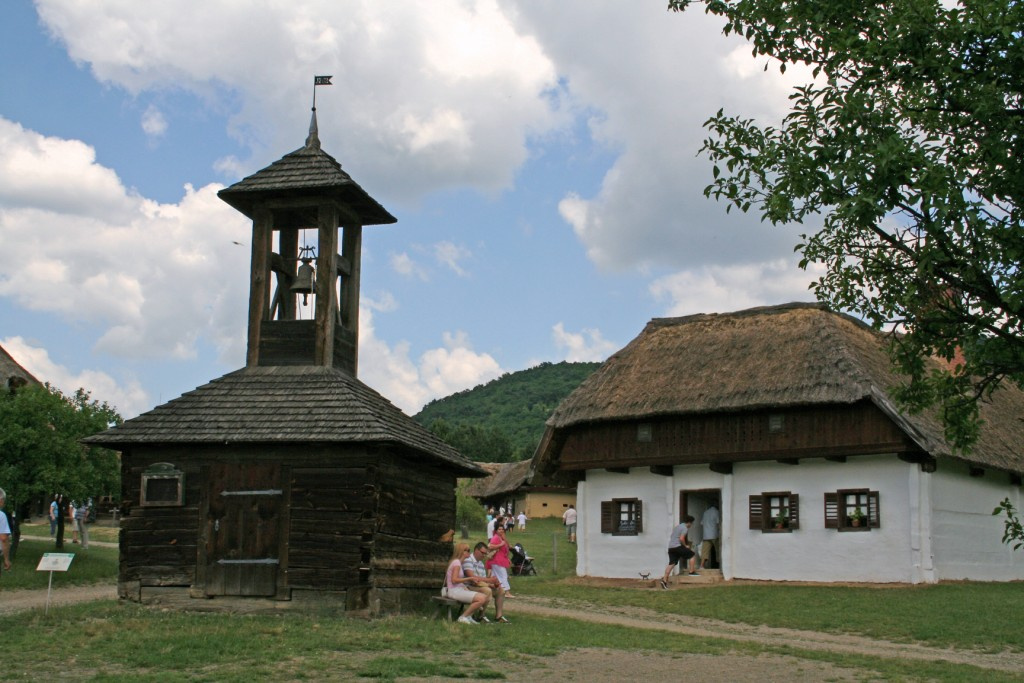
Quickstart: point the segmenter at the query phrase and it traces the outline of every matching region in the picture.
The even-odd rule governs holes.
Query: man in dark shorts
[[[681,560],[685,563],[682,571],[688,571],[690,576],[698,576],[695,570],[694,561],[696,554],[689,546],[687,535],[689,529],[695,518],[687,514],[680,523],[672,531],[668,546],[668,553],[669,563],[666,567],[660,584],[663,589],[667,589],[670,575],[673,569]]]

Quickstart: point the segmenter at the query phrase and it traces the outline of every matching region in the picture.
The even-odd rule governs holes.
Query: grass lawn
[[[861,680],[1012,681],[1024,678],[960,665],[805,651],[797,644],[784,648],[605,625],[516,614],[511,627],[485,626],[468,638],[467,627],[413,615],[365,621],[328,611],[251,616],[215,614],[186,614],[108,601],[0,617],[6,653],[32,653],[32,657],[6,656],[3,667],[6,680],[28,680],[249,681],[256,679],[316,680],[367,677],[382,680],[435,676],[448,678],[529,679],[529,671],[562,652],[578,648],[604,648],[685,658],[687,653],[781,653],[853,668]],[[512,578],[515,593],[558,598],[560,603],[583,610],[590,604],[641,607],[657,611],[745,623],[859,634],[886,640],[916,640],[938,647],[1024,651],[1024,584],[966,583],[868,588],[852,587],[724,584],[666,591],[643,588],[599,588],[566,583],[575,565],[575,547],[567,543],[560,520],[530,520],[527,532],[514,532],[509,540],[522,543],[535,559],[540,576]],[[55,575],[55,585],[116,580],[117,550],[95,547],[84,553],[74,546],[76,557],[67,575]],[[48,574],[33,571],[42,553],[53,551],[51,542],[23,541],[13,571],[0,578],[0,592],[15,587],[45,588]],[[483,538],[481,531],[471,534],[470,542]]]

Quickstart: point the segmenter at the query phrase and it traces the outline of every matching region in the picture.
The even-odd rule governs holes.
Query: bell
[[[295,279],[289,290],[294,294],[303,294],[303,305],[308,304],[308,295],[315,292],[315,284],[314,280],[315,274],[314,267],[310,265],[311,259],[305,257],[298,269]]]

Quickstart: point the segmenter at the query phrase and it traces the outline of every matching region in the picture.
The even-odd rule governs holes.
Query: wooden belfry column
[[[247,366],[290,365],[314,365],[332,367],[356,376],[362,228],[366,225],[394,223],[396,219],[354,182],[335,159],[321,150],[314,110],[305,146],[289,154],[268,167],[219,192],[220,197],[253,220],[248,327]],[[297,294],[292,291],[299,258],[299,232],[305,230],[316,233],[316,270],[313,320],[298,320]],[[279,253],[274,253],[275,235]]]

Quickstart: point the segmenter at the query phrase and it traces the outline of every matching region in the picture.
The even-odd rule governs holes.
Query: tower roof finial
[[[324,76],[314,76],[314,84],[312,113],[309,134],[306,140],[306,148],[320,149],[320,143],[318,135],[318,131],[316,113],[316,87],[323,85],[332,85],[331,80],[332,76],[328,75]]]

